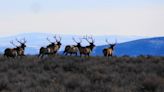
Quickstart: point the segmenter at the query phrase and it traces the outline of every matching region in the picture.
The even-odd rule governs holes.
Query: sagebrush
[[[52,56],[43,58],[45,59],[40,59],[34,56],[29,56],[21,58],[13,59],[14,58],[8,59],[0,56],[0,92],[164,92],[164,57],[154,57],[148,56],[130,57],[126,56],[122,57],[102,58],[104,57],[90,57],[86,58],[74,57]]]

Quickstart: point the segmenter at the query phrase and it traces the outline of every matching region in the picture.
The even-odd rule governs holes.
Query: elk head
[[[108,48],[111,48],[113,50],[116,44],[117,44],[117,40],[115,40],[115,43],[109,43],[108,39],[106,39],[107,44],[111,47]]]
[[[50,41],[50,40],[47,36],[46,40],[47,38],[47,42],[48,40],[51,44],[49,45],[55,45],[55,43]]]
[[[24,49],[26,47],[25,43],[28,42],[24,39],[26,38],[22,39],[24,41],[21,41],[16,38],[16,40],[19,44],[20,42],[20,47]]]
[[[95,46],[94,42],[95,44],[95,38],[94,40],[92,36],[88,37],[89,36],[84,36],[83,39],[85,39],[90,45],[90,47],[94,48],[92,47],[96,47]]]
[[[57,45],[61,46],[62,44],[61,43],[61,39],[62,39],[60,35],[57,39],[57,36],[55,34],[54,38],[56,41]],[[59,38],[59,39],[58,40],[58,38]]]
[[[75,46],[80,47],[81,47],[81,43],[82,41],[79,37],[79,41],[76,41],[74,37],[72,37],[73,41],[78,44]]]

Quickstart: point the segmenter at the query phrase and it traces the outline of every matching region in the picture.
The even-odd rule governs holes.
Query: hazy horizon
[[[1,37],[9,36],[14,35],[25,33],[32,33],[36,32],[40,33],[51,33],[55,34],[74,35],[115,35],[138,36],[154,37],[157,36],[164,36],[164,8],[164,1],[160,0],[100,0],[69,0],[71,1],[65,0],[56,1],[58,0],[20,0],[6,0],[4,1],[0,1],[0,31]]]
[[[111,34],[93,34],[95,35],[91,34],[59,34],[48,32],[22,32],[24,33],[19,33],[7,35],[1,35],[0,38],[3,38],[15,36],[28,35],[35,35],[33,34],[37,35],[41,34],[45,34],[49,35],[47,34],[52,35],[65,36],[82,36],[80,37],[88,35],[89,36],[94,36],[92,37],[97,36],[117,36],[130,37],[135,37],[146,38],[159,37],[164,37],[162,36],[146,36],[132,35],[119,35],[115,34],[117,35]]]

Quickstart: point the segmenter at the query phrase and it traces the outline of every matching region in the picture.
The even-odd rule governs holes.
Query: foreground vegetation
[[[33,56],[28,56],[28,57],[13,59],[7,59],[3,57],[0,57],[0,92],[164,92],[164,57],[152,57],[148,56],[132,57],[114,57],[109,59],[100,57],[83,58],[77,57],[64,57],[62,56],[45,58],[43,59],[39,59]]]

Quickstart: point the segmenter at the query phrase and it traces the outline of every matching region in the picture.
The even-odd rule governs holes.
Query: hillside
[[[164,56],[164,37],[158,37],[154,38],[142,39],[128,42],[117,44],[117,46],[115,48],[114,54],[118,56],[127,55],[131,56],[146,55],[160,56]],[[99,46],[95,49],[94,53],[95,51],[94,55],[102,55],[102,49],[108,47],[107,45],[102,45],[104,46]]]
[[[31,56],[25,57],[21,59],[6,59],[0,56],[0,92],[164,92],[164,61],[164,57],[139,57],[135,58],[127,57],[114,57],[109,59],[100,57],[83,58],[75,57],[52,57],[41,59],[35,58],[37,57]]]

